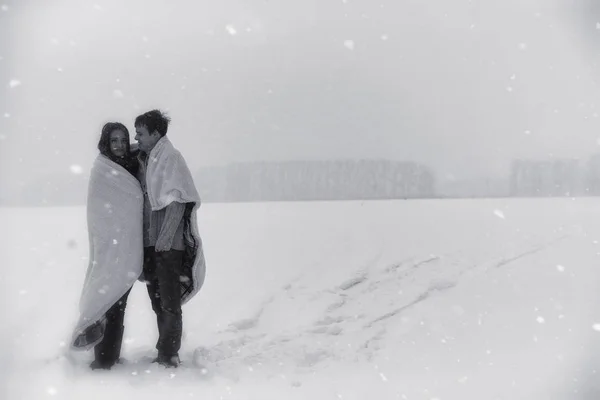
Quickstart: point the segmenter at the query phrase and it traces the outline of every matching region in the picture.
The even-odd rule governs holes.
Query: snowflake
[[[10,88],[14,88],[20,86],[21,84],[21,82],[20,81],[16,79],[13,79],[9,81],[9,86]]]
[[[226,30],[227,30],[229,34],[233,36],[237,34],[237,31],[233,25],[229,24],[226,26]]]
[[[505,219],[505,216],[503,212],[499,210],[495,210],[494,213],[496,216],[502,219]]]

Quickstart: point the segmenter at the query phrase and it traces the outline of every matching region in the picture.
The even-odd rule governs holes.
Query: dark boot
[[[95,357],[94,361],[90,364],[90,368],[93,370],[103,369],[105,370],[109,370],[112,368],[113,364],[105,358],[104,354],[102,351],[101,346],[97,345],[94,348],[94,353]]]
[[[113,365],[119,361],[124,331],[124,326],[123,324],[126,301],[130,291],[123,294],[125,295],[106,312],[106,322],[103,339],[94,348],[95,361],[89,366],[93,369],[110,369]]]
[[[182,330],[182,314],[176,314],[163,310],[161,320],[162,326],[160,329],[161,335],[159,342],[158,350],[160,354],[177,355],[181,346]]]
[[[162,353],[158,353],[160,354],[153,360],[153,363],[157,363],[167,368],[177,368],[180,364],[181,362],[178,354],[172,355],[167,355]]]

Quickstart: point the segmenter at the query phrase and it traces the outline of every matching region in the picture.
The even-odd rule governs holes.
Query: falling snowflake
[[[10,88],[14,88],[20,86],[21,84],[21,82],[20,81],[16,79],[12,79],[11,81],[10,79],[9,86]]]
[[[5,4],[1,6],[2,11],[8,11],[9,9],[8,5],[5,5]]]
[[[390,38],[389,37],[387,34],[383,34],[381,37],[381,40],[386,41]]]
[[[354,41],[350,40],[346,40],[345,42],[344,40],[344,45],[347,49],[352,50],[354,50],[355,46],[355,45]]]
[[[148,37],[144,36],[142,37],[142,41],[147,42],[149,41]]]
[[[529,130],[525,130],[524,133],[526,135],[530,135],[531,133],[531,131]]]
[[[593,325],[592,328],[594,330],[600,332],[600,323],[597,323]]]
[[[11,115],[8,113],[4,113],[4,117],[6,118],[10,118]]]
[[[545,319],[542,317],[540,316],[536,318],[536,321],[541,324],[545,323]]]
[[[229,34],[233,36],[237,34],[237,32],[234,26],[230,24],[229,23],[226,27],[226,31],[227,30]]]
[[[113,239],[113,243],[114,245],[118,244],[118,243],[117,239]]]
[[[600,22],[597,22],[596,25],[596,29],[599,29],[600,31]]]
[[[47,392],[50,396],[54,396],[58,393],[57,389],[53,387],[49,387],[47,390]]]
[[[58,72],[63,72],[63,68],[59,67],[57,69]]]
[[[506,91],[511,92],[513,92],[514,89],[513,88],[509,86],[509,87],[506,88]]]
[[[525,43],[520,43],[518,46],[520,50],[526,50],[527,48],[527,44]]]
[[[83,173],[83,168],[80,166],[75,164],[70,166],[70,171],[74,174],[78,175]]]
[[[388,380],[386,376],[382,373],[380,371],[380,374],[379,374],[381,378],[384,382],[387,382]]]
[[[557,265],[556,267],[559,272],[563,272],[565,271],[565,267],[561,265]]]
[[[116,98],[123,98],[124,96],[123,92],[121,90],[117,89],[116,89],[114,90],[113,91],[113,97]]]
[[[494,216],[495,215],[500,218],[503,219],[505,219],[505,217],[504,213],[500,210],[495,210],[494,212]]]

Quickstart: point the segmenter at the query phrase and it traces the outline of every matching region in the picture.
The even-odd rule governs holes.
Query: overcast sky
[[[168,110],[173,120],[169,135],[194,170],[200,166],[258,160],[357,158],[411,159],[429,164],[441,176],[465,177],[505,173],[512,157],[582,157],[600,150],[599,86],[593,46],[586,44],[577,23],[592,27],[584,32],[595,35],[594,19],[574,20],[567,0],[223,0],[215,1],[117,0],[16,0],[4,2],[0,12],[0,178],[3,193],[44,173],[67,170],[75,163],[87,171],[93,161],[101,127],[106,121],[122,121],[133,133],[135,116],[154,107]]]

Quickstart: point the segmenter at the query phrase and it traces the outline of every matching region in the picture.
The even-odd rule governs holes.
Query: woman
[[[78,350],[87,350],[93,346],[95,358],[90,367],[94,369],[109,369],[119,360],[124,328],[124,314],[128,295],[133,285],[142,272],[143,252],[142,220],[143,194],[136,176],[139,163],[130,148],[128,130],[122,123],[111,122],[104,125],[98,147],[100,153],[94,163],[91,173],[88,191],[87,212],[90,258],[80,302],[80,317],[74,333],[71,348]]]

